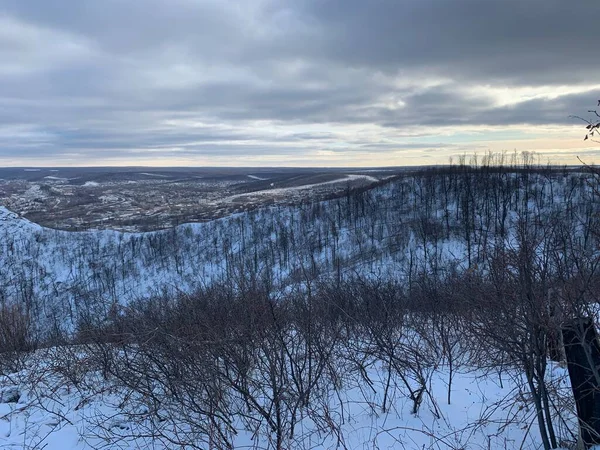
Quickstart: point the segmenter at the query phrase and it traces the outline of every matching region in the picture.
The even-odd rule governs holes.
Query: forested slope
[[[524,232],[536,252],[553,252],[553,271],[567,264],[565,258],[584,256],[597,248],[597,199],[590,174],[576,171],[524,168],[480,167],[459,166],[405,175],[372,189],[350,192],[344,197],[324,202],[287,207],[271,207],[206,223],[184,225],[166,231],[146,233],[124,233],[107,231],[67,232],[41,228],[0,207],[0,294],[2,301],[23,306],[44,327],[73,327],[82,316],[104,317],[115,304],[123,305],[137,298],[164,293],[189,292],[217,281],[239,284],[260,280],[278,288],[321,278],[376,277],[412,283],[418,274],[432,271],[439,275],[455,269],[484,270],[494,253],[518,248]]]

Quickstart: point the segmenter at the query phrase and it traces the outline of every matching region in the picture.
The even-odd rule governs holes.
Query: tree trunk
[[[598,380],[598,368],[600,364],[600,349],[594,324],[590,318],[579,318],[565,325],[562,330],[569,375],[571,382],[577,409],[581,432],[581,438],[586,448],[600,444],[600,384]]]

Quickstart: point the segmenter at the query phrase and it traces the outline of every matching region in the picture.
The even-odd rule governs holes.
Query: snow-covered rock
[[[0,388],[0,404],[5,403],[18,403],[21,396],[21,393],[17,386],[8,386],[10,387]]]

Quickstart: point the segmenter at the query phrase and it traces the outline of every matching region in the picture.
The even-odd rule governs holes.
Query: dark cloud
[[[408,0],[404,1],[380,0],[369,2],[358,0],[311,0],[303,3],[306,14],[318,25],[323,37],[319,45],[326,60],[333,58],[343,64],[361,67],[375,67],[391,71],[407,69],[429,68],[453,76],[464,76],[466,80],[505,81],[521,84],[544,82],[564,83],[574,81],[588,81],[593,78],[600,65],[596,58],[590,57],[590,52],[596,45],[599,35],[596,18],[600,12],[600,4],[594,0],[580,0],[573,2],[558,0]]]
[[[600,12],[600,2],[589,0],[569,2],[562,0],[370,0],[244,0],[227,2],[220,0],[55,0],[0,0],[0,95],[0,157],[37,157],[102,155],[135,159],[143,148],[158,158],[171,156],[260,155],[313,155],[322,150],[334,153],[369,149],[380,152],[455,148],[455,144],[440,138],[433,144],[403,137],[433,137],[437,129],[449,127],[571,125],[570,114],[585,113],[599,97],[600,64],[593,51],[600,37],[600,29],[595,22]]]

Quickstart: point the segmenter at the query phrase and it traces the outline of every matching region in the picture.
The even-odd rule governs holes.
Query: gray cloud
[[[304,3],[306,12],[328,37],[323,39],[322,54],[346,64],[362,67],[373,66],[392,71],[405,68],[429,68],[469,79],[481,78],[487,81],[498,80],[521,83],[585,81],[594,75],[585,70],[597,70],[600,64],[589,56],[599,36],[596,20],[600,6],[595,0],[580,0],[573,2],[558,0],[494,0],[490,1],[470,0],[409,0],[400,2],[389,0],[366,2],[359,0],[334,0],[325,2],[313,0]]]
[[[286,155],[309,156],[321,150],[339,153],[344,149],[383,152],[443,148],[451,151],[457,144],[438,137],[435,144],[402,139],[404,135],[431,137],[439,127],[572,125],[569,114],[585,113],[600,95],[596,86],[600,63],[592,54],[600,34],[595,18],[600,14],[598,1],[518,0],[373,0],[244,0],[240,1],[194,0],[55,0],[0,0],[0,58],[6,62],[0,69],[0,157],[49,158],[66,155],[74,159],[100,155],[136,159],[144,149],[156,157],[229,155],[234,156]],[[498,92],[511,98],[501,102]]]

